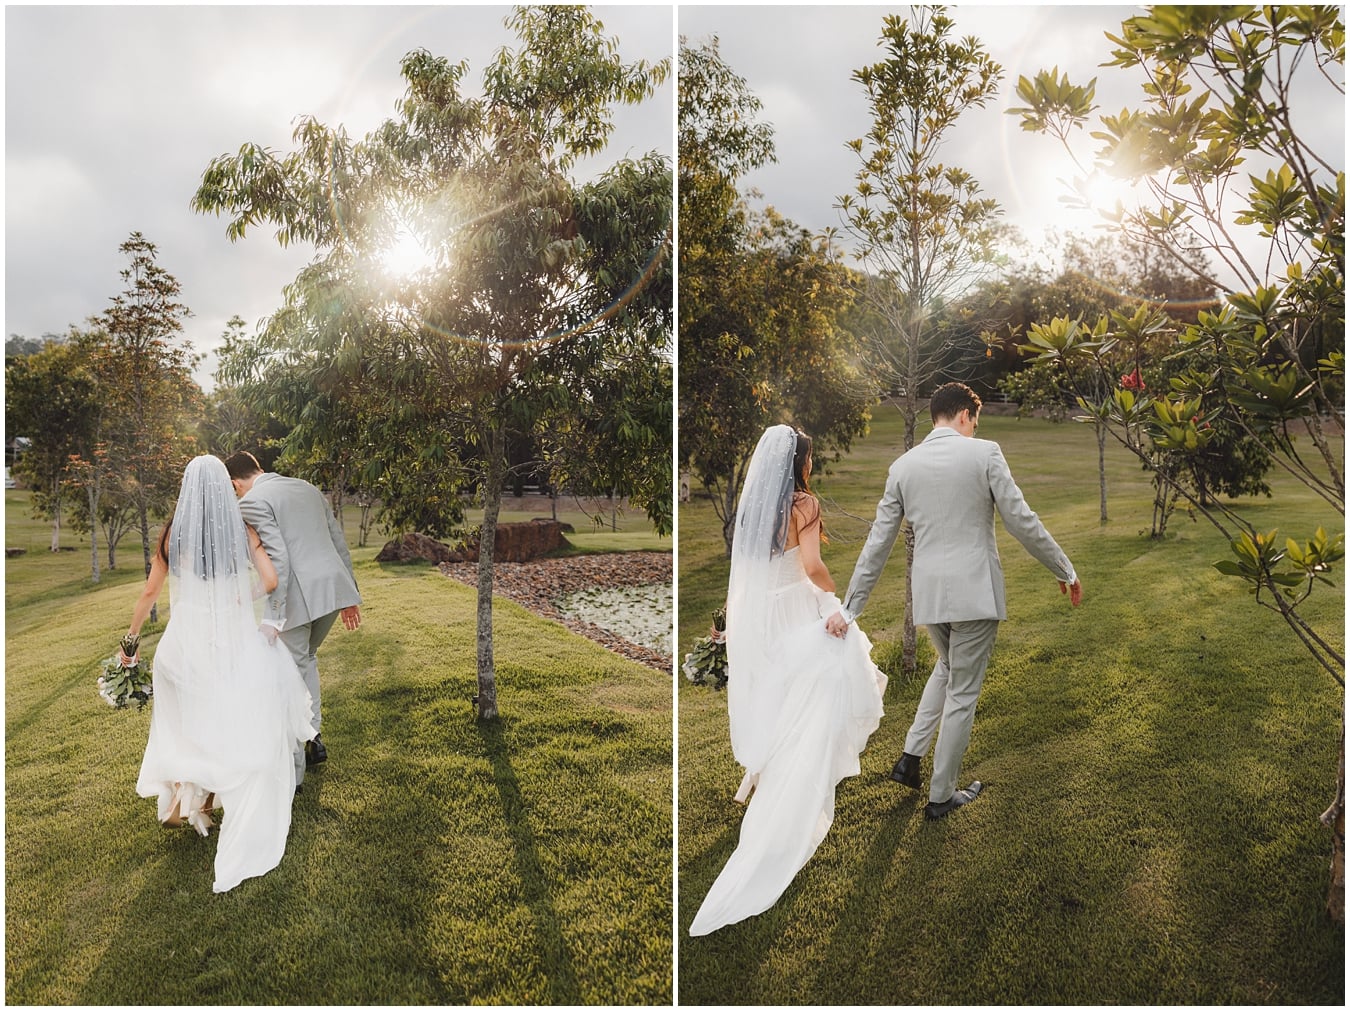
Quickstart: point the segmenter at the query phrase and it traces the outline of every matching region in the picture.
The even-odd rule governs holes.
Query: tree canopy
[[[271,222],[278,242],[308,241],[319,253],[286,290],[284,305],[234,358],[224,377],[244,395],[300,427],[303,438],[324,441],[325,397],[352,397],[366,475],[408,475],[464,467],[485,502],[479,566],[478,712],[485,719],[497,715],[491,629],[492,548],[513,442],[529,438],[548,445],[555,433],[627,410],[625,424],[590,429],[609,442],[585,447],[594,457],[609,451],[630,463],[628,493],[667,529],[670,518],[670,431],[652,397],[669,399],[671,308],[671,169],[659,153],[617,162],[597,178],[581,183],[572,174],[579,161],[605,150],[616,105],[641,103],[668,76],[669,63],[622,62],[616,42],[584,7],[515,8],[506,23],[519,39],[483,71],[481,96],[462,89],[466,66],[418,49],[401,61],[407,90],[394,115],[360,141],[308,117],[294,131],[295,150],[285,155],[251,144],[208,165],[192,204],[200,211],[226,215],[228,236],[240,239],[258,223]],[[392,425],[429,436],[412,442],[381,439]],[[472,446],[472,459],[449,460],[450,442]],[[624,370],[642,373],[642,382],[612,382]],[[421,252],[418,260],[390,256],[394,250]],[[622,403],[597,399],[622,393]]]
[[[838,262],[825,238],[811,235],[770,208],[754,211],[737,188],[741,174],[773,157],[771,126],[756,121],[761,105],[742,79],[722,59],[715,38],[695,47],[682,40],[680,70],[680,331],[680,462],[691,467],[712,495],[729,554],[737,500],[751,453],[764,428],[774,423],[795,423],[814,436],[818,461],[836,457],[866,428],[872,397],[859,372],[853,337],[841,324],[841,314],[852,301],[849,272]]]

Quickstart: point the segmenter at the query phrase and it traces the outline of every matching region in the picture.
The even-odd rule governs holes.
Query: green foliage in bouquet
[[[713,625],[718,637],[711,635],[699,638],[685,658],[682,668],[691,682],[697,685],[711,684],[715,691],[725,687],[728,679],[726,647],[723,634],[726,627],[726,613],[724,608],[717,608],[713,615]]]
[[[126,709],[134,702],[138,710],[143,710],[153,692],[151,671],[149,665],[141,663],[138,652],[139,636],[129,635],[122,640],[120,652],[101,661],[100,666],[102,673],[97,679],[98,692],[107,704],[118,709]],[[135,659],[135,663],[129,666],[122,664],[122,655]]]

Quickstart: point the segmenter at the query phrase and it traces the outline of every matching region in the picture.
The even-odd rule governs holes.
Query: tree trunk
[[[144,569],[147,580],[150,574],[152,566],[152,551],[149,528],[148,508],[144,495],[144,485],[141,484],[141,493],[138,497],[138,514],[143,550]],[[116,545],[114,540],[110,538],[109,551],[109,569],[115,568],[114,555]],[[151,624],[157,622],[157,601],[152,604],[148,619]]]
[[[1333,920],[1339,923],[1344,923],[1344,870],[1345,818],[1344,811],[1345,789],[1345,761],[1344,756],[1345,734],[1345,719],[1343,710],[1337,789],[1336,796],[1331,806],[1321,816],[1321,821],[1332,829],[1332,844],[1331,877],[1326,907]]]
[[[1304,420],[1311,438],[1321,455],[1340,501],[1344,503],[1344,480],[1340,467],[1340,458],[1329,444],[1322,426],[1321,419],[1316,413]]]
[[[915,540],[912,526],[906,521],[903,530],[906,560],[905,585],[905,610],[902,646],[902,672],[908,675],[917,671],[917,632],[913,617],[913,591],[912,578]],[[906,453],[914,447],[917,423],[917,398],[913,395],[911,383],[904,401],[903,418],[905,426],[904,445]]]
[[[483,486],[484,502],[484,515],[479,543],[477,594],[477,713],[480,720],[497,719],[498,713],[493,647],[492,608],[495,538],[505,478],[505,441],[498,422],[491,422],[484,441],[487,469]]]
[[[1153,511],[1153,526],[1151,534],[1151,539],[1160,540],[1164,538],[1170,517],[1177,504],[1178,494],[1173,485],[1170,477],[1164,477],[1160,474],[1155,476],[1154,481],[1155,493]]]
[[[111,571],[116,569],[116,559],[115,557],[117,545],[116,541],[109,537],[107,549],[108,553],[108,569]],[[153,616],[150,620],[153,620]]]
[[[358,546],[363,548],[367,545],[371,522],[371,514],[373,503],[367,498],[363,496],[360,500],[360,513]]]
[[[100,573],[97,540],[98,523],[94,519],[90,524],[91,556],[91,581],[96,584],[100,582]],[[97,490],[91,485],[87,492],[91,517],[96,517],[99,497]]]
[[[732,554],[732,545],[734,534],[736,514],[735,510],[737,489],[734,472],[731,479],[727,482],[724,507],[724,518],[722,526],[722,533],[724,540],[725,555],[729,559]]]
[[[1098,447],[1100,498],[1100,523],[1104,524],[1108,521],[1107,502],[1106,457],[1105,451],[1108,433],[1106,423],[1099,420],[1094,426],[1096,432]]]
[[[52,531],[50,551],[54,553],[59,552],[60,548],[61,508],[61,500],[59,492],[59,481],[54,479],[52,483],[52,498],[53,506]]]

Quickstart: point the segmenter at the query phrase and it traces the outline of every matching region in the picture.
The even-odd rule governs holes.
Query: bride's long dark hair
[[[808,462],[811,456],[813,441],[809,435],[799,429],[796,432],[796,445],[793,464],[794,474],[794,488],[798,491],[804,491],[810,493]]]
[[[794,493],[805,493],[810,499],[804,510],[805,520],[798,532],[798,537],[802,532],[820,524],[822,542],[829,543],[824,528],[819,502],[810,488],[810,476],[809,463],[811,459],[813,442],[812,437],[797,428],[795,450],[793,463],[794,485]]]

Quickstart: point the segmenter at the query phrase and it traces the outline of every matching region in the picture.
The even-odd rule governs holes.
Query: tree
[[[20,358],[36,354],[55,343],[62,343],[65,339],[65,335],[50,333],[45,333],[39,338],[31,338],[16,334],[10,334],[7,338],[5,345],[5,356],[7,365],[11,359]]]
[[[1336,7],[1154,7],[1122,23],[1110,65],[1141,71],[1147,83],[1141,108],[1101,117],[1095,170],[1144,181],[1146,197],[1137,208],[1119,207],[1108,215],[1122,230],[1178,262],[1196,246],[1213,253],[1234,277],[1216,311],[1202,311],[1180,336],[1175,350],[1191,367],[1161,391],[1116,390],[1096,407],[1109,413],[1117,439],[1145,459],[1153,453],[1183,473],[1212,442],[1216,414],[1261,442],[1275,463],[1345,516],[1342,462],[1327,437],[1327,428],[1344,429],[1344,173],[1295,121],[1296,85],[1321,81],[1326,92],[1345,93],[1331,71],[1344,66],[1344,26]],[[1343,554],[1343,534],[1279,539],[1277,531],[1263,531],[1235,505],[1197,495],[1178,479],[1174,489],[1229,539],[1233,556],[1216,564],[1219,571],[1243,580],[1259,604],[1276,611],[1307,653],[1343,687],[1344,659],[1333,634],[1313,627],[1298,610]],[[1073,154],[1073,138],[1093,112],[1094,82],[1078,87],[1052,70],[1018,84],[1023,128],[1052,134]],[[1333,829],[1332,882],[1327,908],[1340,920],[1344,910],[1344,714],[1336,795],[1321,819]],[[1117,336],[1109,325],[1094,334],[1064,324],[1048,334],[1043,357],[1094,359]],[[1263,162],[1241,190],[1237,170],[1251,157]],[[1234,211],[1228,201],[1235,191],[1246,207]],[[1299,451],[1302,437],[1313,443],[1314,454]]]
[[[90,535],[91,582],[98,583],[101,579],[98,546],[99,517],[103,495],[118,482],[122,471],[109,447],[109,397],[107,389],[107,336],[95,325],[83,331],[72,328],[71,338],[85,367],[92,393],[69,458],[68,484],[73,494],[80,496],[82,515],[89,518],[86,527]]]
[[[52,521],[51,552],[59,551],[63,511],[70,499],[71,458],[90,439],[91,421],[95,414],[95,382],[76,344],[50,342],[6,363],[5,398],[6,427],[11,436],[21,435],[29,439],[27,449],[15,460],[14,471],[31,487],[34,514]]]
[[[886,15],[880,41],[887,58],[855,71],[853,78],[866,92],[874,123],[866,136],[848,142],[861,161],[853,192],[838,198],[842,229],[866,275],[858,294],[884,323],[883,332],[866,335],[869,370],[888,392],[894,392],[905,423],[904,449],[914,446],[920,398],[952,361],[950,337],[939,325],[941,306],[957,302],[994,265],[998,202],[981,196],[979,183],[967,170],[940,162],[941,149],[952,127],[967,110],[982,108],[996,95],[1002,71],[973,36],[957,41],[949,37],[954,24],[941,7],[912,7],[910,19]],[[917,647],[909,573],[913,558],[913,533],[906,525],[906,610],[902,660],[905,671],[915,670]]]
[[[164,516],[177,493],[185,460],[192,456],[196,438],[190,433],[200,409],[200,391],[190,376],[196,360],[185,346],[174,343],[190,310],[177,301],[181,287],[175,278],[156,263],[157,248],[137,230],[119,248],[130,260],[120,275],[126,287],[98,319],[106,341],[91,346],[92,366],[102,374],[101,390],[110,403],[104,422],[110,426],[110,444],[124,478],[123,487],[134,508],[141,536],[145,573],[149,574],[153,549],[150,533],[150,516]],[[110,551],[117,541],[110,536]]]
[[[831,253],[828,241],[802,230],[769,207],[754,213],[738,192],[737,180],[744,172],[772,158],[772,129],[754,121],[761,105],[742,80],[721,59],[716,38],[697,48],[682,40],[679,95],[680,173],[680,455],[711,493],[729,556],[735,517],[735,505],[754,446],[766,425],[791,421],[813,434],[818,461],[837,458],[866,427],[870,400],[863,391],[852,335],[841,326],[840,315],[850,305],[849,274]]]
[[[1043,361],[1017,368],[1000,383],[1000,389],[1019,404],[1019,414],[1039,407],[1057,421],[1072,414],[1073,398],[1065,394],[1068,388],[1086,392],[1085,400],[1100,404],[1128,373],[1138,388],[1158,389],[1180,372],[1173,351],[1173,331],[1197,320],[1199,311],[1217,306],[1214,290],[1198,276],[1209,271],[1204,253],[1192,253],[1193,268],[1182,271],[1155,249],[1129,237],[1108,231],[1092,239],[1069,234],[1062,249],[1060,274],[1050,281],[1022,270],[993,289],[993,298],[1013,289],[1020,293],[1014,314],[1012,304],[995,312],[1001,331],[989,334],[991,358],[996,347],[999,359],[1017,363],[1019,334],[1023,339],[1033,323],[1046,323],[1058,316],[1090,321],[1118,312],[1127,320],[1145,309],[1140,325],[1154,308],[1162,314],[1139,340],[1118,344],[1110,359],[1111,369],[1100,372],[1072,359]],[[1270,461],[1258,442],[1216,417],[1214,439],[1192,470],[1201,498],[1217,492],[1232,495],[1268,494],[1263,478]],[[1108,520],[1105,459],[1109,422],[1101,413],[1090,411],[1076,419],[1092,424],[1097,438],[1101,522]],[[1162,537],[1176,500],[1168,482],[1155,475],[1154,538]]]
[[[259,409],[245,398],[236,387],[218,384],[203,400],[203,412],[197,435],[202,450],[224,458],[240,450],[251,452],[265,471],[273,471],[288,429],[272,414]],[[248,344],[244,322],[237,314],[227,321],[217,353],[218,362],[229,360],[240,347]]]
[[[273,222],[279,242],[310,241],[320,253],[286,290],[286,303],[259,335],[249,380],[289,423],[301,418],[311,401],[296,401],[311,390],[374,397],[384,418],[438,417],[455,442],[472,447],[473,478],[484,505],[477,592],[478,716],[487,720],[498,716],[492,632],[493,545],[512,441],[546,431],[551,418],[572,408],[580,394],[568,385],[573,357],[608,361],[609,350],[643,340],[654,369],[666,334],[630,328],[630,313],[648,316],[670,305],[671,176],[667,161],[656,154],[618,164],[584,186],[571,177],[580,160],[604,152],[615,105],[641,103],[668,76],[669,64],[622,63],[615,42],[583,7],[517,8],[506,22],[521,44],[503,49],[483,74],[481,98],[460,92],[467,66],[417,50],[401,61],[408,87],[394,117],[356,143],[341,129],[303,118],[293,134],[298,149],[284,156],[252,144],[209,164],[192,203],[198,211],[228,214],[227,235],[236,240],[261,221]],[[396,247],[422,250],[426,261],[420,269],[390,270],[388,252]],[[269,369],[278,361],[288,366],[274,384]]]

